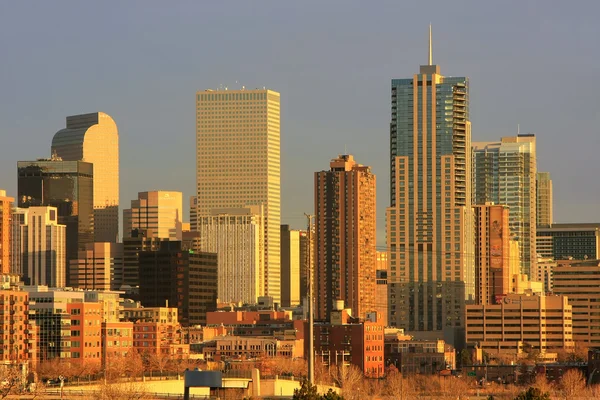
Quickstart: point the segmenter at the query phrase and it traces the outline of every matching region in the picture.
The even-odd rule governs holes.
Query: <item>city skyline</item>
[[[149,9],[131,26],[132,34],[121,46],[123,22],[137,8],[125,5],[121,17],[111,12],[111,21],[116,22],[115,34],[102,29],[96,35],[81,28],[82,37],[55,41],[63,33],[54,29],[38,44],[20,27],[7,18],[1,29],[22,35],[21,46],[31,46],[32,55],[42,46],[53,61],[45,73],[20,48],[7,47],[6,73],[1,82],[7,95],[0,112],[6,137],[11,137],[11,145],[0,148],[0,183],[10,197],[16,195],[15,161],[47,156],[52,133],[64,125],[64,116],[102,110],[113,116],[121,132],[122,190],[120,204],[124,204],[139,191],[158,189],[182,191],[186,197],[194,193],[193,153],[188,149],[193,141],[193,112],[188,104],[195,91],[207,87],[269,87],[282,93],[282,222],[301,229],[305,225],[302,213],[311,210],[311,166],[343,150],[344,145],[384,181],[388,181],[385,159],[387,136],[387,81],[394,76],[409,76],[416,62],[426,59],[426,25],[433,19],[434,57],[448,72],[461,71],[473,81],[473,138],[478,141],[495,140],[515,133],[519,122],[523,132],[532,131],[538,133],[540,170],[551,172],[555,186],[555,221],[599,220],[593,201],[600,189],[582,183],[594,177],[585,165],[594,158],[596,117],[589,107],[594,104],[594,55],[580,49],[591,48],[597,29],[591,18],[593,11],[528,6],[519,8],[519,15],[508,5],[492,10],[487,5],[472,5],[468,8],[472,26],[455,29],[447,19],[428,14],[427,20],[411,21],[405,26],[382,23],[403,8],[388,6],[375,11],[357,4],[345,11],[347,22],[331,21],[335,7],[323,4],[323,16],[311,16],[315,31],[304,38],[306,45],[285,47],[302,28],[302,8],[295,5],[279,6],[250,24],[241,17],[251,12],[245,5],[235,10],[210,5],[207,10],[241,22],[249,40],[264,39],[265,32],[253,24],[272,20],[284,34],[266,49],[257,49],[255,54],[246,53],[231,34],[201,42],[202,50],[223,50],[223,60],[201,57],[203,64],[188,52],[186,32],[216,28],[213,21],[200,28],[179,9]],[[139,34],[163,12],[166,26],[178,26],[156,44],[178,63],[150,63],[145,48],[156,41]],[[578,58],[577,79],[561,95],[559,103],[550,100],[554,91],[545,84],[556,76],[574,74],[573,63],[561,61]],[[82,57],[67,69],[63,53],[85,38],[98,45],[92,54],[83,49]],[[384,212],[389,196],[387,185],[378,185],[378,245],[384,244]],[[127,69],[95,56],[98,48],[122,57]],[[101,73],[96,77],[77,70],[88,61],[97,62]],[[47,21],[60,21],[65,10],[59,6],[46,10]],[[250,55],[246,64],[234,66],[230,53]],[[25,12],[20,5],[3,6],[5,16]],[[510,86],[484,79],[488,75],[507,76]],[[328,37],[328,21],[340,28],[340,36]],[[266,68],[265,57],[281,49],[280,57]],[[460,11],[441,6],[438,15],[456,16]],[[566,157],[573,161],[560,169],[556,161]],[[154,146],[135,146],[148,136]],[[86,6],[77,6],[64,15],[84,11]],[[90,86],[75,87],[84,79],[90,79]],[[318,68],[303,60],[318,59]],[[40,30],[48,27],[47,22],[37,21]],[[35,86],[38,97],[26,96]],[[123,52],[131,46],[136,41],[132,55]],[[571,29],[575,14],[582,19]],[[535,71],[536,79],[527,78]]]

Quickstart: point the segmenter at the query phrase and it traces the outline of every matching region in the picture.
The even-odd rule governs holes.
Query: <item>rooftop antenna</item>
[[[517,124],[517,136],[521,135],[520,134],[520,124]]]
[[[429,27],[429,54],[428,65],[433,65],[432,60],[432,26],[430,22]]]

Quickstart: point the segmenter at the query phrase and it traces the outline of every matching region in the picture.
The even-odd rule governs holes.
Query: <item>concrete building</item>
[[[207,313],[206,325],[214,328],[223,327],[231,334],[235,336],[253,336],[276,337],[284,339],[304,339],[304,321],[300,320],[292,320],[292,312],[286,311],[262,310],[260,311],[219,311]]]
[[[518,274],[519,270],[511,271],[511,266],[516,264],[511,263],[511,258],[519,259],[519,253],[511,254],[511,238],[509,228],[509,212],[508,207],[487,202],[485,205],[474,205],[475,223],[475,287],[477,304],[495,304],[497,296],[501,296],[511,292],[511,280],[514,274]]]
[[[12,224],[12,210],[14,198],[8,197],[5,190],[0,190],[0,274],[8,274],[12,272],[11,263]]]
[[[133,344],[134,350],[138,353],[149,357],[158,356],[166,359],[185,358],[189,357],[189,345],[182,343],[180,332],[181,326],[177,321],[168,323],[138,321],[133,324]]]
[[[548,258],[538,257],[536,265],[532,273],[532,280],[542,283],[544,288],[544,293],[553,293],[553,273],[554,269],[557,265],[557,262],[552,258]]]
[[[123,279],[123,244],[105,242],[87,244],[85,250],[78,252],[78,258],[70,261],[70,266],[69,270],[70,278],[70,286],[83,289],[104,290],[117,290],[121,287]]]
[[[509,206],[509,230],[519,243],[522,272],[530,276],[531,271],[537,260],[536,244],[537,209],[536,182],[537,173],[536,154],[536,139],[534,134],[521,134],[511,137],[503,137],[500,142],[473,142],[473,204],[484,204],[488,202]]]
[[[265,222],[264,243],[265,248],[264,293],[280,303],[280,120],[280,94],[271,90],[264,89],[212,91],[198,91],[196,98],[197,202],[197,213],[198,217],[211,215],[212,210],[218,208],[236,208],[260,205],[264,207]]]
[[[283,339],[259,337],[242,337],[228,335],[230,336],[217,337],[213,338],[207,345],[203,346],[203,354],[205,359],[216,361],[238,359],[254,359],[268,357],[274,357],[294,359],[304,357],[304,341],[301,339]]]
[[[366,376],[370,378],[381,378],[385,375],[384,366],[384,328],[381,322],[373,322],[351,317],[348,309],[343,309],[343,303],[340,299],[336,305],[336,309],[330,311],[330,321],[315,322],[314,333],[315,363],[320,363],[325,366],[338,368],[344,366],[354,365]],[[305,355],[308,351],[308,340],[305,340]],[[304,329],[308,333],[308,326]]]
[[[315,173],[315,284],[316,312],[317,318],[328,319],[338,300],[343,300],[357,317],[365,318],[367,313],[375,311],[376,273],[376,178],[369,167],[357,163],[351,155],[341,155],[330,161],[330,170]]]
[[[501,354],[517,357],[523,356],[523,352],[535,350],[543,354],[558,349],[564,349],[568,350],[573,348],[573,315],[572,308],[565,296],[543,296],[519,294],[508,294],[496,304],[467,305],[466,332],[466,339],[469,346],[475,346],[488,353],[496,355]]]
[[[540,227],[537,232],[537,251],[540,256],[546,258],[552,258],[557,261],[572,258],[577,260],[594,259],[600,259],[600,223],[565,223],[563,224],[555,224],[545,227]]]
[[[573,319],[573,340],[577,343],[582,343],[590,347],[600,347],[600,260],[589,260],[585,261],[559,261],[557,266],[553,268],[553,293],[568,297],[569,303],[572,307]]]
[[[301,231],[297,230],[292,230],[289,225],[281,225],[281,305],[284,307],[289,307],[301,304],[300,290],[301,278],[300,272],[301,258],[300,237]]]
[[[179,323],[183,326],[206,324],[206,312],[216,309],[217,291],[217,257],[215,253],[185,251],[181,249],[181,241],[167,241],[160,243],[159,249],[155,251],[143,251],[139,253],[140,301],[144,307],[161,307],[167,304],[178,308]]]
[[[24,216],[23,223],[20,227],[20,241],[19,245],[20,263],[22,270],[22,276],[25,283],[31,285],[47,285],[53,287],[64,287],[66,283],[66,226],[58,223],[58,213],[56,207],[29,207]]]
[[[110,116],[101,112],[71,116],[66,117],[66,128],[58,131],[53,137],[51,149],[52,153],[66,161],[85,161],[93,164],[94,178],[93,186],[94,228],[94,242],[116,242],[118,238],[119,226],[118,208],[119,204],[119,138],[117,126]]]
[[[0,337],[0,364],[12,364],[17,363],[24,364],[28,364],[30,368],[35,369],[38,361],[37,347],[38,343],[37,336],[37,326],[30,316],[29,296],[27,292],[22,291],[12,287],[4,287],[6,275],[1,275],[3,286],[0,290],[0,331],[2,334]]]
[[[404,340],[400,339],[394,335],[385,335],[384,356],[386,363],[386,368],[393,365],[403,376],[412,374],[433,375],[438,374],[444,370],[454,370],[456,367],[456,353],[454,348],[446,343],[442,340],[433,340],[429,341],[419,340]]]
[[[536,185],[537,201],[537,226],[544,227],[550,226],[553,222],[553,191],[552,182],[549,172],[538,172],[537,175]]]
[[[244,208],[224,209],[212,209],[211,215],[198,217],[199,250],[204,252],[216,253],[218,262],[218,298],[220,302],[244,302],[250,304],[256,303],[258,297],[263,295],[266,289],[264,278],[265,261],[264,228],[264,208],[260,206],[253,206]]]
[[[149,191],[138,193],[138,199],[131,201],[131,208],[123,210],[123,238],[130,237],[133,230],[137,230],[144,231],[147,237],[153,237],[171,240],[182,240],[182,228],[183,212],[182,193],[171,191]]]
[[[56,207],[58,212],[58,223],[66,226],[66,251],[67,271],[70,261],[78,258],[78,251],[84,250],[87,244],[92,243],[94,239],[93,179],[93,166],[90,162],[76,161],[64,161],[56,157],[49,159],[40,159],[36,161],[19,161],[17,165],[18,169],[18,206],[24,208],[35,206],[49,206]],[[66,285],[70,285],[68,271]]]
[[[389,325],[402,328],[409,332],[424,332],[439,337],[444,330],[449,342],[455,344],[464,328],[464,305],[466,300],[474,300],[473,220],[471,205],[471,127],[469,111],[469,80],[465,77],[449,77],[441,75],[439,66],[433,64],[430,50],[429,64],[420,66],[420,72],[407,79],[391,79],[390,167],[390,207],[386,210],[387,242],[390,259],[390,270],[388,275],[389,295]]]

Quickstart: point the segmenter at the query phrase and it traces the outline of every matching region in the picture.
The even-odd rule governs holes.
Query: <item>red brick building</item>
[[[34,369],[37,362],[37,327],[34,321],[29,320],[29,298],[27,292],[12,290],[0,290],[0,362],[5,364],[18,363],[23,364],[27,363]]]

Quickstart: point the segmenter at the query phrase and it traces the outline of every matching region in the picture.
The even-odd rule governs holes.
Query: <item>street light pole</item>
[[[308,301],[308,376],[308,380],[312,386],[315,384],[314,377],[314,360],[315,356],[314,351],[314,321],[313,298],[313,289],[312,284],[313,272],[311,267],[312,265],[312,254],[311,250],[312,246],[312,221],[313,215],[303,214],[307,217],[308,255],[307,269],[308,269],[307,285]]]

